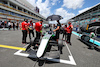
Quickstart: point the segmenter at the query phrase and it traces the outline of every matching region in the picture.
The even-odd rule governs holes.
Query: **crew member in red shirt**
[[[27,33],[29,33],[28,26],[28,21],[29,20],[25,19],[24,20],[21,25],[22,25],[22,43],[25,44],[26,42]]]
[[[34,26],[32,22],[32,18],[29,23],[28,21],[29,33],[29,37],[31,40],[31,32],[33,36],[34,38],[34,31],[33,33],[34,29]]]
[[[39,20],[41,21],[35,23],[36,36],[36,38],[40,39],[41,34],[42,30],[42,24],[43,20]]]
[[[43,20],[39,20],[41,21],[35,23],[36,36],[35,40],[38,39],[40,39],[42,28],[42,24]],[[25,51],[27,51],[31,46],[35,46],[32,48],[34,49],[39,45],[37,44],[38,45],[32,44],[34,45],[29,44],[31,45],[28,45]]]
[[[68,25],[69,25],[66,30],[67,30],[67,44],[68,42],[71,46],[71,42],[70,41],[72,32],[73,26],[70,21],[69,23],[68,21]]]

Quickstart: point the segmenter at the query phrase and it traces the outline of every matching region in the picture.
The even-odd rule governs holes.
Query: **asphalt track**
[[[61,56],[60,59],[56,60],[57,61],[59,60],[60,62],[47,62],[45,63],[45,67],[100,67],[100,49],[99,47],[94,49],[95,50],[88,49],[87,43],[86,45],[84,42],[80,41],[76,35],[72,34],[71,43],[72,41],[72,46],[71,46],[68,44],[64,42],[64,46],[65,45],[63,49],[63,54],[59,55]],[[5,31],[0,31],[0,67],[33,67],[34,63],[35,65],[36,60],[37,59],[35,59],[30,56],[30,57],[23,55],[22,54],[29,54],[24,52],[25,48],[26,45],[21,44],[21,40],[22,36],[21,37],[22,32],[20,30],[12,31],[14,30],[9,31],[3,30]],[[27,42],[29,42],[29,37],[27,37]],[[21,52],[17,53],[17,56],[15,53],[17,52],[19,51]],[[38,67],[38,63],[37,62],[36,67]],[[56,49],[58,48],[52,47]],[[18,55],[20,53],[21,55]]]

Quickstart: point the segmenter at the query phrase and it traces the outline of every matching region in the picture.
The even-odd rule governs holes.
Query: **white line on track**
[[[49,57],[48,59],[47,57],[47,60],[55,62],[64,63],[65,64],[76,65],[76,63],[69,48],[67,44],[65,43],[68,50],[70,54],[71,55],[67,57],[69,57],[69,60],[58,59],[54,59]],[[21,50],[18,51],[13,54],[16,55],[27,57],[36,58],[36,56],[34,56],[24,53],[20,53],[23,51]],[[23,47],[23,48],[27,47],[27,45]]]
[[[67,43],[65,41],[65,44],[70,54],[69,59],[70,57],[70,62],[75,65],[76,65],[76,63],[70,50]]]

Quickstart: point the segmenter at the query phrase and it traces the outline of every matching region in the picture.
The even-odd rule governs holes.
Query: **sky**
[[[100,0],[27,0],[29,3],[36,7],[37,6],[40,10],[40,14],[47,18],[49,16],[53,14],[59,15],[63,17],[63,19],[59,21],[62,23],[64,23],[69,19],[87,10],[97,4],[100,3]]]

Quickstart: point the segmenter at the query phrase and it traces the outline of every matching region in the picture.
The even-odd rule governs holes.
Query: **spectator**
[[[2,27],[1,24],[2,26],[2,21],[0,21],[0,28],[2,28]]]
[[[18,31],[19,26],[19,22],[16,22],[16,28]]]
[[[11,22],[11,29],[13,26],[13,22]]]
[[[11,22],[9,20],[8,25],[9,31],[11,27]]]
[[[13,30],[15,30],[15,22],[13,22]]]
[[[3,28],[4,31],[5,26],[3,25],[5,25],[3,21],[1,24]]]
[[[4,23],[5,29],[7,26],[7,21],[5,21]]]
[[[19,25],[20,30],[22,30],[22,26],[20,22]]]

